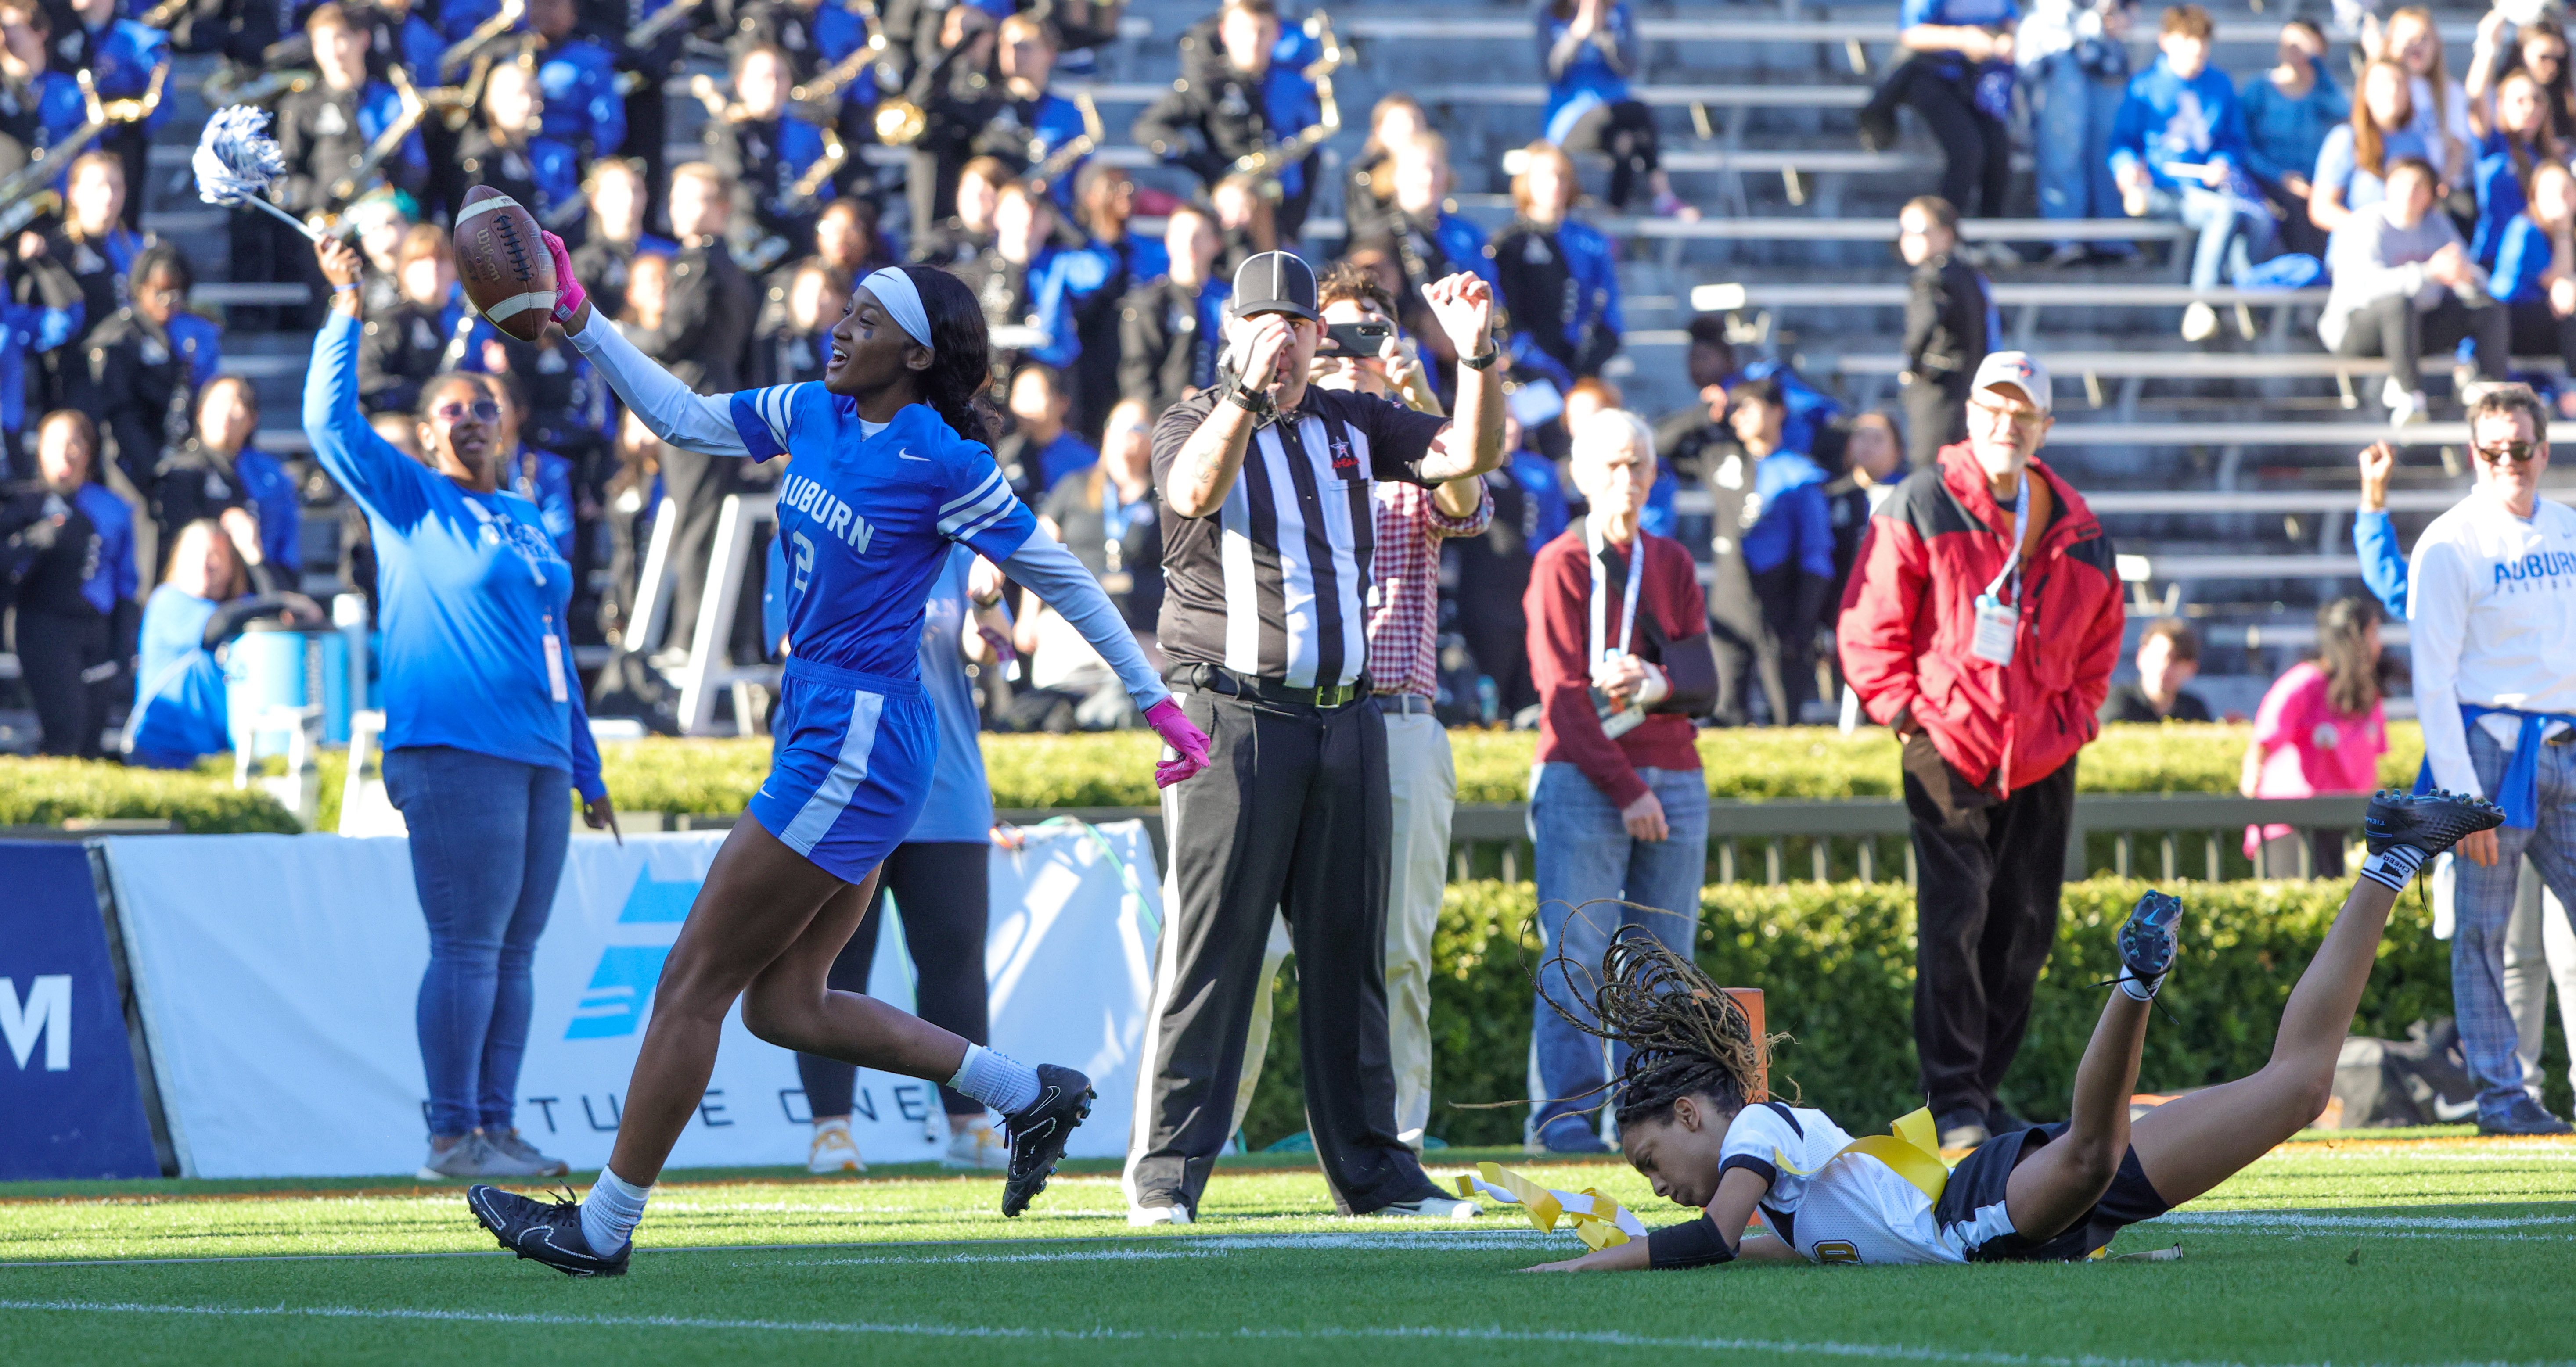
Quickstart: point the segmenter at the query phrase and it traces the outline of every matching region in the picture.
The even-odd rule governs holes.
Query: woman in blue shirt
[[[1625,211],[1641,178],[1646,183],[1655,214],[1695,220],[1699,214],[1675,195],[1659,162],[1659,142],[1650,108],[1630,94],[1629,77],[1638,70],[1641,52],[1635,21],[1626,0],[1540,0],[1536,17],[1539,52],[1550,82],[1542,137],[1568,151],[1606,153],[1614,162],[1607,198],[1613,210]]]
[[[184,770],[202,756],[232,749],[226,676],[217,652],[254,620],[277,616],[299,626],[319,625],[326,620],[318,606],[300,594],[278,592],[264,565],[248,565],[225,527],[214,519],[197,519],[180,528],[174,536],[167,577],[149,598],[142,615],[136,695],[124,738],[129,765]]]
[[[915,999],[920,1017],[981,1045],[989,1040],[989,1006],[985,964],[993,806],[978,741],[980,717],[965,663],[997,658],[975,617],[999,602],[1004,581],[968,547],[954,545],[926,602],[918,652],[921,680],[938,722],[939,746],[928,804],[906,839],[887,856],[879,889],[828,974],[830,990],[864,994],[871,978],[886,895],[894,898],[915,976]],[[796,1060],[813,1124],[809,1172],[864,1172],[864,1163],[849,1131],[856,1069],[852,1064],[801,1051]],[[940,1097],[951,1140],[942,1165],[957,1168],[999,1168],[1006,1155],[981,1103],[943,1086]]]
[[[2571,373],[2576,375],[2576,176],[2564,162],[2542,162],[2531,174],[2529,203],[2500,232],[2497,258],[2489,279],[2489,292],[2510,311],[2512,349],[2516,355],[2559,354]]]
[[[2473,116],[2473,122],[2485,125],[2477,142],[2474,181],[2478,216],[2471,240],[2471,253],[2481,265],[2493,268],[2506,224],[2523,211],[2529,180],[2536,165],[2566,161],[2563,147],[2550,125],[2545,93],[2529,72],[2517,71],[2505,76],[2496,87],[2492,117]]]
[[[1101,587],[1012,494],[990,452],[977,402],[991,375],[990,341],[979,300],[959,279],[933,267],[887,268],[863,278],[830,336],[831,358],[822,381],[720,396],[698,396],[594,314],[558,237],[545,233],[560,293],[552,314],[625,402],[664,441],[712,456],[789,457],[779,483],[777,536],[787,545],[789,650],[776,718],[774,767],[717,855],[662,971],[649,1027],[625,1095],[615,1149],[585,1202],[548,1204],[478,1185],[467,1205],[506,1248],[572,1275],[622,1275],[651,1185],[704,1098],[724,1023],[739,999],[744,1025],[772,1044],[946,1084],[1003,1116],[1009,1157],[1002,1212],[1015,1217],[1044,1186],[1093,1096],[1084,1074],[1048,1063],[1032,1068],[879,1002],[828,988],[830,970],[872,899],[881,862],[910,835],[930,799],[940,743],[936,710],[918,678],[923,607],[955,543],[993,560],[1079,627],[1179,757],[1157,767],[1158,782],[1175,784],[1206,766],[1209,743],[1173,701]]]
[[[568,1168],[520,1140],[512,1119],[532,1000],[530,962],[552,906],[566,850],[574,790],[594,830],[614,820],[565,637],[573,577],[532,502],[503,487],[503,401],[492,378],[458,371],[423,384],[417,430],[427,464],[410,459],[373,431],[356,391],[362,256],[337,238],[315,248],[333,292],[330,315],[319,335],[305,394],[304,424],[318,462],[367,514],[377,566],[387,794],[407,819],[416,890],[429,926],[431,953],[418,998],[418,1029],[430,1099],[427,1177],[560,1175]]]
[[[2436,161],[2430,142],[2414,128],[2414,108],[2408,72],[2392,60],[2370,62],[2361,76],[2350,119],[2329,132],[2319,152],[2308,202],[2309,221],[2330,235],[2356,212],[2380,203],[2385,197],[2384,169],[2405,156]]]

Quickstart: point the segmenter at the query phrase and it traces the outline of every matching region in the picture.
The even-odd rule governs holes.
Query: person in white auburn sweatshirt
[[[2477,482],[2468,497],[2430,524],[2412,554],[2409,577],[2414,687],[2426,748],[2424,785],[2486,797],[2506,809],[2505,826],[2459,842],[2453,951],[2454,1007],[2470,1072],[2479,1085],[2478,1121],[2482,1134],[2566,1134],[2572,1128],[2543,1109],[2524,1087],[2515,1026],[2502,993],[2504,948],[2520,864],[2527,853],[2562,905],[2576,905],[2576,510],[2538,496],[2549,461],[2546,411],[2529,387],[2510,383],[2486,389],[2468,408]]]

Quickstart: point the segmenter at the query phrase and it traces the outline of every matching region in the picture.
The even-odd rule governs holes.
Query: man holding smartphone
[[[1164,501],[1166,593],[1158,630],[1177,698],[1211,738],[1210,770],[1164,791],[1169,852],[1166,911],[1125,1179],[1133,1225],[1189,1222],[1215,1160],[1225,1144],[1272,913],[1285,914],[1300,967],[1300,1024],[1307,1113],[1325,1179],[1341,1211],[1465,1219],[1476,1207],[1441,1194],[1396,1132],[1383,965],[1391,819],[1386,721],[1367,672],[1366,626],[1375,546],[1372,486],[1396,481],[1428,488],[1481,476],[1504,458],[1491,287],[1467,274],[1432,283],[1423,293],[1458,354],[1459,409],[1454,422],[1361,394],[1319,390],[1308,379],[1323,333],[1313,269],[1293,254],[1264,252],[1238,268],[1217,386],[1171,407],[1156,426],[1153,474]]]

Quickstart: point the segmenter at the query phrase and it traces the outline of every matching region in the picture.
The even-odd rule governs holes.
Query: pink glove
[[[587,292],[575,276],[567,250],[561,238],[552,232],[541,229],[541,236],[550,254],[558,283],[558,298],[550,316],[558,323],[568,327],[588,301]]]
[[[1176,700],[1167,698],[1145,711],[1147,722],[1180,758],[1157,762],[1156,781],[1159,788],[1167,788],[1194,776],[1207,767],[1210,761],[1209,740],[1187,717]]]

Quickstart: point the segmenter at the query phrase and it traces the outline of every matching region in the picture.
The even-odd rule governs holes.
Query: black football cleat
[[[567,1199],[543,1202],[486,1185],[470,1186],[465,1199],[476,1218],[502,1245],[522,1259],[533,1260],[573,1277],[625,1276],[632,1251],[631,1240],[608,1258],[593,1253],[582,1231],[579,1202]]]
[[[2178,952],[2178,923],[2184,907],[2180,898],[2150,889],[2144,894],[2116,936],[2125,976],[2142,984],[2151,999],[2174,962]]]
[[[1042,1063],[1037,1068],[1040,1096],[1024,1109],[1004,1117],[1009,1158],[1001,1213],[1007,1218],[1016,1218],[1045,1187],[1061,1158],[1072,1131],[1088,1117],[1095,1095],[1089,1078],[1078,1070]]]
[[[2427,858],[2438,856],[2467,835],[2501,826],[2505,816],[2500,806],[2471,796],[2439,790],[2419,795],[2388,789],[2374,793],[2367,810],[2364,826],[2366,849],[2375,856],[2397,846],[2409,847]]]

